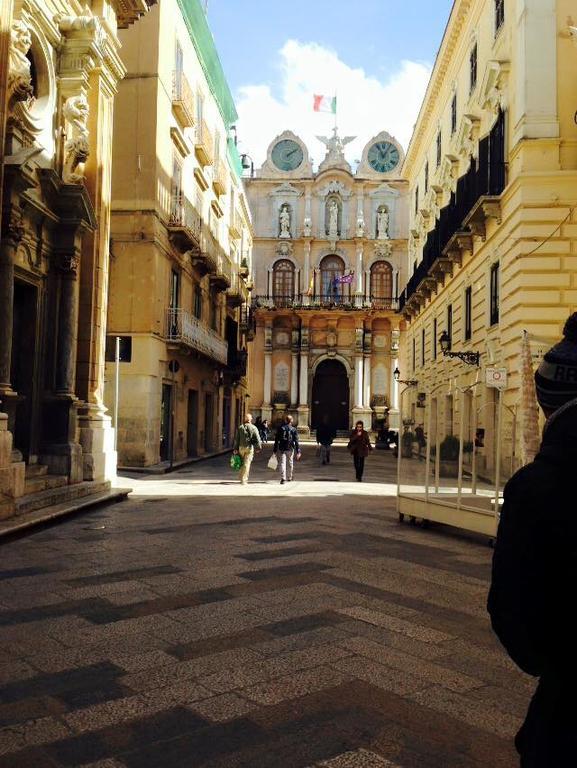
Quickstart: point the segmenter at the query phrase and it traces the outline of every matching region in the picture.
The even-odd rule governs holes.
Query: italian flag
[[[315,112],[325,112],[329,113],[336,114],[337,108],[337,100],[336,96],[332,97],[324,95],[318,95],[314,94],[314,101],[313,108]]]

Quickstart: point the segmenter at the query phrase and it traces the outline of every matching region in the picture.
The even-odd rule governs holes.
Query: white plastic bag
[[[274,471],[277,471],[278,467],[278,460],[276,454],[273,453],[270,458],[267,465],[268,468]]]

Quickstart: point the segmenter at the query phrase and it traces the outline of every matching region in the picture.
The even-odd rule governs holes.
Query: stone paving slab
[[[344,447],[335,447],[331,467],[319,467],[312,446],[306,446],[296,482],[280,487],[277,476],[266,469],[268,450],[255,459],[251,485],[240,488],[224,457],[160,477],[119,478],[119,483],[136,489],[125,504],[103,507],[2,545],[0,551],[0,761],[2,768],[412,768],[508,768],[518,765],[511,740],[523,717],[534,683],[509,662],[492,634],[484,608],[492,553],[482,538],[434,527],[427,530],[398,524],[395,509],[395,463],[387,453],[375,452],[367,463],[366,483],[353,482],[353,469]]]

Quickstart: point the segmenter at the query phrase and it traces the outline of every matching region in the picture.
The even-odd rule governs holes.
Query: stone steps
[[[109,490],[109,482],[84,482],[73,485],[59,485],[42,489],[40,491],[26,494],[16,499],[14,503],[16,517],[44,508],[66,503],[88,496],[95,493],[100,493]],[[57,479],[58,476],[51,476]]]
[[[0,521],[0,538],[20,533],[29,529],[54,521],[58,519],[102,504],[125,500],[131,489],[120,489],[110,488],[108,483],[92,483],[86,482],[73,486],[68,486],[68,489],[78,489],[83,485],[85,494],[66,500],[61,500],[55,504],[30,510]],[[104,490],[94,490],[104,485]]]
[[[48,468],[46,465],[38,464],[30,464],[26,466],[25,473],[26,479],[33,478],[41,476],[46,476],[48,472]]]
[[[66,476],[39,474],[41,475],[29,477],[27,474],[25,481],[25,496],[35,494],[44,491],[62,487],[68,485],[68,480]]]

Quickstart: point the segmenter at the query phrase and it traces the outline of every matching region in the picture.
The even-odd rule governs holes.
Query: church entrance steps
[[[67,486],[68,482],[68,478],[65,476],[42,474],[29,476],[26,472],[25,487],[25,492],[24,496],[27,496],[38,493],[43,491]]]
[[[15,516],[19,516],[42,508],[64,503],[85,497],[93,493],[99,493],[109,489],[109,482],[104,481],[102,482],[85,482],[72,485],[61,485],[54,487],[46,487],[41,490],[27,494],[15,500]],[[61,479],[57,476],[52,476],[56,479]]]
[[[1,519],[0,513],[0,538],[16,534],[78,512],[89,509],[101,504],[125,500],[131,490],[127,488],[111,488],[107,482],[86,482],[57,489],[51,489],[16,500],[16,514],[8,519]]]

